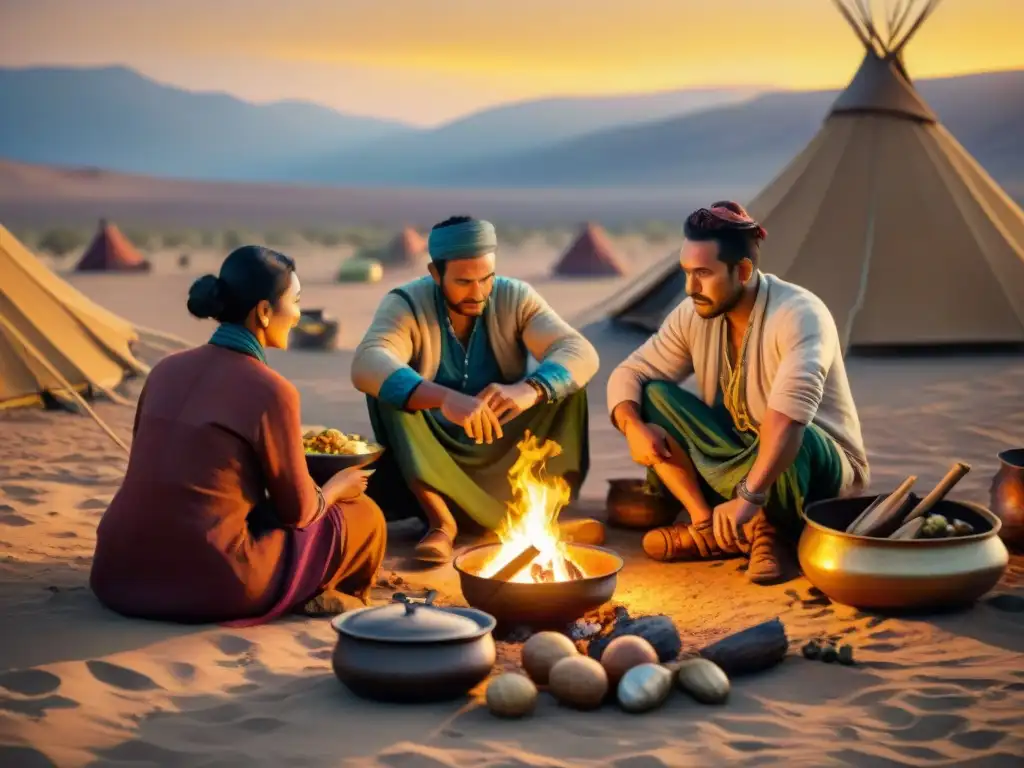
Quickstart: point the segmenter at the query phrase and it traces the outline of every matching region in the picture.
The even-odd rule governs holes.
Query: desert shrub
[[[48,230],[39,238],[38,248],[56,256],[63,256],[75,250],[83,248],[87,242],[87,235],[80,231],[61,227]]]
[[[137,248],[144,250],[150,249],[155,245],[159,245],[160,238],[150,231],[138,228],[128,228],[123,230],[125,237]]]
[[[231,251],[243,245],[250,243],[250,240],[245,233],[235,229],[228,229],[221,234],[221,246],[227,251]]]
[[[194,247],[201,243],[201,234],[191,230],[176,230],[162,233],[160,237],[161,244],[164,248],[175,249],[185,247]]]
[[[265,244],[272,248],[285,248],[296,244],[300,238],[297,233],[289,230],[281,229],[275,229],[265,232],[263,236]]]

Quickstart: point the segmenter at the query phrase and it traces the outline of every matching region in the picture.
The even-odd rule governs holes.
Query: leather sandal
[[[725,556],[714,535],[713,524],[709,521],[698,525],[686,525],[678,523],[670,526],[653,529],[645,534],[642,541],[644,552],[652,559],[664,562],[670,562],[684,560],[708,560],[720,558]]]
[[[442,529],[434,527],[429,529],[414,549],[415,558],[423,562],[436,563],[447,563],[452,559],[454,548],[454,539]]]

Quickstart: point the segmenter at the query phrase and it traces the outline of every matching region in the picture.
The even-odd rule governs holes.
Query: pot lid
[[[402,593],[396,593],[391,604],[359,610],[351,614],[342,614],[335,623],[335,628],[341,633],[360,639],[388,642],[435,642],[452,641],[470,638],[481,633],[481,625],[470,618],[430,604],[436,594],[432,590],[427,596],[426,602],[414,602]]]

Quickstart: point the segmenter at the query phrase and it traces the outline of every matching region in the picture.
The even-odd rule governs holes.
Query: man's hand
[[[489,405],[484,400],[451,390],[445,396],[441,406],[441,412],[450,422],[462,426],[465,430],[466,434],[478,444],[485,443],[491,444],[497,436],[500,440],[503,436],[500,421]]]
[[[651,467],[668,459],[671,455],[667,433],[661,426],[637,421],[629,424],[626,429],[625,433],[632,460],[642,466]]]
[[[540,394],[536,389],[526,382],[521,382],[512,385],[490,384],[476,396],[487,403],[499,420],[500,424],[504,425],[538,403],[540,399]]]
[[[715,537],[724,550],[732,552],[745,552],[749,550],[749,543],[747,539],[745,527],[762,509],[741,498],[735,498],[716,506],[713,511],[713,522]]]

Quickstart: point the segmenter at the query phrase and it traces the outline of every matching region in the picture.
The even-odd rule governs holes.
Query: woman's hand
[[[356,498],[364,493],[367,487],[369,476],[373,474],[373,470],[367,470],[356,467],[352,467],[336,473],[325,485],[323,489],[325,497],[332,501],[350,500]]]

